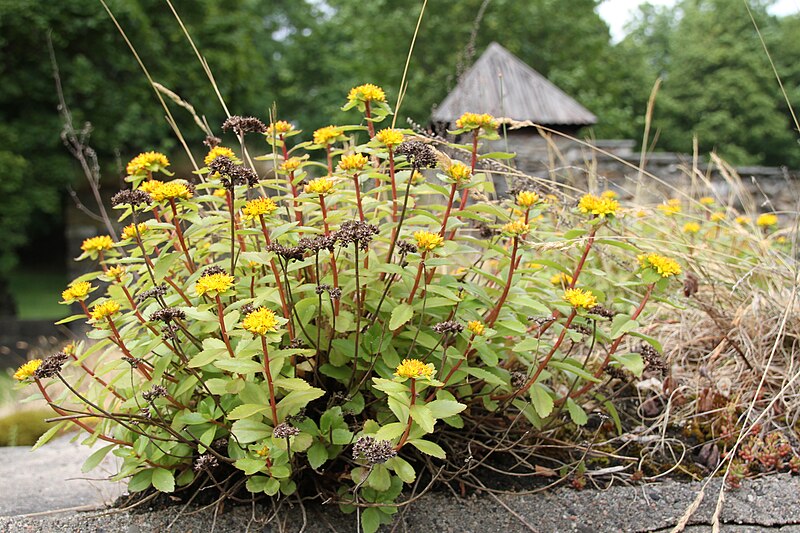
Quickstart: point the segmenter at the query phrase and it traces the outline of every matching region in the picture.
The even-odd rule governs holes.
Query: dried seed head
[[[340,299],[342,295],[342,290],[339,286],[334,288],[329,288],[328,290],[329,296],[330,294],[331,299],[336,300]]]
[[[205,138],[205,139],[202,144],[206,145],[209,149],[212,149],[219,145],[222,142],[220,138],[210,135]]]
[[[439,324],[434,325],[433,330],[438,333],[443,335],[448,334],[455,334],[459,333],[465,329],[463,325],[455,321],[450,320],[438,323]]]
[[[285,422],[279,424],[274,428],[273,433],[273,437],[283,439],[294,436],[298,435],[301,431],[299,429],[292,426]]]
[[[354,242],[362,251],[367,251],[368,247],[372,240],[374,235],[379,233],[378,227],[374,225],[359,221],[345,221],[335,235],[341,246],[345,247]]]
[[[69,358],[69,356],[63,352],[58,352],[44,359],[34,373],[34,377],[38,379],[47,379],[56,376],[60,371]]]
[[[165,397],[168,393],[167,389],[161,385],[156,384],[152,386],[150,390],[146,391],[142,394],[143,399],[148,402],[151,403],[156,399],[160,397]]]
[[[294,260],[301,261],[304,257],[304,250],[298,246],[289,247],[276,243],[272,243],[266,246],[266,250],[274,253],[288,262],[289,261]]]
[[[162,284],[162,285],[146,290],[142,292],[136,296],[136,302],[141,303],[148,299],[152,297],[161,297],[167,294],[167,288],[166,284]]]
[[[177,308],[168,307],[166,308],[157,310],[150,315],[150,321],[161,321],[167,323],[169,323],[177,319],[182,320],[186,320],[186,315],[184,311]]]
[[[397,246],[400,252],[400,254],[404,256],[412,253],[416,253],[418,250],[417,246],[414,243],[404,240],[397,241]]]
[[[371,465],[381,464],[397,455],[391,442],[386,440],[377,440],[369,436],[362,436],[357,440],[353,446],[353,457],[356,459],[365,459]]]
[[[142,361],[141,359],[131,357],[123,356],[122,360],[128,363],[131,367],[135,369],[138,368]]]
[[[613,310],[603,306],[604,305],[596,305],[588,310],[588,313],[597,315],[601,316],[605,318],[613,318],[617,313]]]
[[[222,125],[222,130],[227,131],[232,130],[235,134],[240,135],[251,132],[260,133],[265,133],[267,130],[267,126],[260,120],[254,117],[231,116],[224,121]]]
[[[428,144],[418,141],[404,141],[397,146],[395,154],[404,155],[414,169],[430,168],[434,168],[437,163],[436,151]]]
[[[298,241],[297,248],[306,251],[308,251],[315,254],[323,250],[333,251],[336,240],[335,235],[319,235],[313,238],[303,238]]]
[[[510,382],[511,386],[515,389],[520,389],[524,386],[527,381],[528,377],[526,373],[520,371],[516,371],[511,373],[510,378]]]
[[[216,457],[210,454],[205,454],[198,457],[195,461],[193,468],[196,472],[209,471],[217,467],[219,463]]]
[[[112,197],[111,202],[113,206],[124,205],[129,205],[133,207],[137,207],[140,205],[147,205],[151,203],[152,199],[148,193],[139,189],[127,189],[125,190],[121,190]]]

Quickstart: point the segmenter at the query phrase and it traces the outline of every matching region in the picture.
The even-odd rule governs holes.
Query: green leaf
[[[446,454],[444,450],[437,444],[432,442],[420,439],[415,439],[407,441],[407,442],[415,447],[422,452],[429,455],[442,459],[446,459]]]
[[[534,383],[530,390],[530,394],[533,406],[537,413],[541,418],[545,418],[550,415],[554,407],[554,403],[553,399],[547,391],[544,386],[538,383]]]
[[[264,412],[271,408],[267,405],[255,404],[244,404],[236,407],[228,413],[228,419],[233,420],[248,418],[255,414]]]
[[[412,465],[400,457],[396,455],[385,463],[386,467],[392,469],[399,478],[404,482],[409,484],[414,482],[416,478],[416,474]]]
[[[640,338],[652,346],[658,353],[663,353],[663,348],[660,342],[656,339],[643,333],[633,331],[628,334],[634,337]]]
[[[377,433],[373,436],[377,440],[387,440],[391,441],[398,437],[402,435],[405,429],[406,424],[399,422],[395,422],[393,423],[387,424],[379,429]]]
[[[391,475],[385,466],[378,464],[373,467],[372,471],[367,479],[367,485],[380,492],[388,490],[391,485]]]
[[[175,490],[175,481],[172,471],[161,468],[157,468],[153,470],[152,477],[152,486],[161,492],[170,493]]]
[[[264,423],[248,419],[237,420],[232,426],[231,430],[240,443],[246,444],[265,439],[272,435],[272,428]]]
[[[130,492],[140,492],[149,488],[152,484],[153,469],[146,469],[135,474],[130,480],[126,489]]]
[[[317,441],[306,452],[309,463],[312,468],[316,470],[326,462],[329,458],[326,446],[321,442]]]
[[[337,428],[332,430],[331,435],[332,444],[339,445],[348,445],[352,442],[353,438],[353,433],[345,428]]]
[[[117,446],[116,444],[112,444],[101,448],[90,455],[86,460],[81,468],[81,472],[86,473],[90,471],[96,467],[106,456],[111,450]]]
[[[407,303],[402,303],[392,310],[392,311],[389,323],[389,329],[393,331],[397,329],[409,321],[413,315],[413,307]]]
[[[378,508],[370,507],[364,509],[361,514],[361,526],[364,533],[375,533],[381,525],[381,518],[383,514]]]
[[[488,159],[512,159],[517,156],[515,153],[501,152],[491,152],[479,155],[479,160]]]
[[[626,369],[633,373],[636,377],[640,377],[644,369],[644,363],[640,354],[636,353],[631,353],[627,354],[615,354],[611,357]]]
[[[321,389],[312,387],[304,390],[296,390],[292,391],[279,402],[277,406],[279,419],[283,420],[286,416],[296,414],[310,402],[324,395],[325,391]]]
[[[556,368],[573,374],[580,377],[585,380],[596,383],[602,381],[586,370],[576,361],[572,359],[566,359],[561,361],[553,360],[548,363],[548,367]]]
[[[234,466],[238,469],[242,471],[247,475],[252,475],[266,469],[266,464],[265,460],[261,458],[243,457],[234,462]]]
[[[31,450],[32,451],[36,450],[45,444],[53,438],[59,430],[67,424],[67,421],[62,421],[50,428],[43,434],[39,437],[34,445]]]
[[[628,315],[619,314],[614,317],[611,326],[611,330],[609,335],[611,339],[615,339],[625,334],[626,333],[636,329],[640,325],[634,320],[632,320]]]
[[[588,421],[588,417],[586,413],[583,408],[576,403],[572,398],[567,398],[567,402],[566,402],[568,411],[572,420],[576,425],[581,426],[585,425]]]
[[[434,431],[435,419],[430,409],[425,405],[415,404],[410,407],[410,414],[412,419],[427,433],[431,433]]]
[[[247,359],[219,359],[214,362],[214,366],[223,370],[237,374],[254,374],[262,371],[264,368],[261,363]]]
[[[381,378],[373,378],[374,387],[378,390],[388,393],[403,393],[410,392],[409,387],[403,383]]]
[[[281,378],[272,380],[275,387],[282,388],[286,390],[306,390],[311,388],[311,385],[306,381],[302,379],[298,378]]]
[[[483,380],[488,384],[497,385],[504,385],[505,381],[499,377],[492,373],[482,368],[477,368],[469,367],[464,369],[466,373],[473,376]]]
[[[269,478],[265,484],[263,491],[269,496],[274,496],[280,489],[280,483],[277,479]]]
[[[435,419],[443,419],[457,414],[466,409],[466,405],[465,405],[453,400],[435,400],[426,404],[426,406],[430,411]]]

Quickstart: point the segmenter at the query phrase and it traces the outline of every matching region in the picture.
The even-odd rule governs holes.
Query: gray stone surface
[[[305,514],[306,533],[355,531],[355,517],[341,515],[336,507],[307,503],[304,511],[295,503],[284,501],[275,519],[271,506],[226,508],[223,513],[178,507],[158,510],[146,509],[133,513],[102,509],[102,505],[121,492],[121,485],[88,480],[80,471],[80,465],[89,452],[62,439],[34,453],[24,448],[0,448],[0,516],[0,532],[69,532],[140,533],[159,531],[196,532],[260,532],[301,532]],[[625,532],[670,531],[697,496],[701,484],[668,482],[634,486],[614,486],[606,491],[561,489],[549,493],[499,496],[502,503],[488,494],[475,494],[459,499],[445,492],[426,494],[397,517],[395,532],[418,531],[463,533],[540,531],[545,532]],[[784,474],[746,481],[741,489],[725,493],[721,531],[728,533],[752,533],[760,531],[800,532],[800,478]],[[708,531],[720,484],[718,478],[708,485],[704,500],[690,521],[689,532]],[[85,513],[76,508],[96,510]],[[382,531],[392,531],[387,525]]]

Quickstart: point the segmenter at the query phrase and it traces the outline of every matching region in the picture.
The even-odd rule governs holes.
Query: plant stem
[[[174,198],[170,198],[169,200],[173,215],[173,219],[172,220],[179,240],[180,246],[186,257],[187,261],[187,265],[191,273],[194,273],[196,269],[188,250],[178,216]]]
[[[413,421],[410,410],[406,428],[400,439],[399,443],[395,446],[395,450],[399,450],[406,442],[408,438]],[[410,403],[409,410],[415,405],[416,399],[416,380],[410,377],[411,381],[410,387],[411,391],[411,398]]]
[[[407,301],[409,305],[413,302],[414,297],[419,285],[424,268],[425,264],[425,258],[427,253],[427,249],[422,252],[415,279],[415,280]]]
[[[330,232],[327,220],[327,212],[324,195],[320,194],[319,196],[319,200],[321,208],[325,236],[329,236]],[[331,270],[333,281],[333,288],[339,288],[338,276],[338,272],[335,255],[333,251],[330,251]],[[334,303],[334,312],[337,317],[339,313],[340,302],[337,298]]]
[[[515,236],[513,239],[512,252],[509,264],[509,270],[507,280],[502,293],[494,309],[490,312],[485,321],[486,325],[491,328],[498,317],[501,309],[509,293],[515,268],[517,261],[517,256],[519,237]]]
[[[221,300],[218,294],[215,297],[217,305],[218,315],[218,320],[220,325],[222,338],[231,358],[235,358],[234,352],[230,343],[230,339],[229,339],[224,321],[224,311]]]
[[[287,303],[286,296],[281,278],[276,265],[274,259],[270,259],[270,263],[271,269],[273,273],[281,302],[284,318],[288,320],[287,324],[287,328],[290,338],[294,338],[294,332],[291,318],[291,314]],[[260,225],[267,245],[271,244],[271,240],[266,225],[263,215],[259,215]]]
[[[451,189],[448,201],[444,215],[443,214],[442,225],[439,234],[443,238],[446,232],[447,224],[452,208],[457,188],[457,182],[454,181],[451,186]]]
[[[270,397],[270,404],[273,422],[273,428],[278,425],[278,418],[276,404],[273,381],[269,364],[270,363],[269,358],[267,345],[265,337],[262,334],[261,338],[262,348],[264,356],[264,367],[265,377],[267,381]]]
[[[396,223],[397,217],[397,192],[395,176],[395,167],[393,150],[393,146],[388,146],[389,172],[391,184],[392,200],[392,221]],[[411,182],[413,175],[413,169],[412,172],[412,176],[408,177]]]

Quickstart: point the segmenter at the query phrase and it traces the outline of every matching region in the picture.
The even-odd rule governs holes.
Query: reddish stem
[[[392,198],[392,218],[393,222],[396,222],[397,214],[397,192],[395,176],[395,165],[393,155],[393,147],[388,145],[389,172],[391,184]],[[412,175],[409,179],[413,179]]]
[[[127,399],[121,395],[112,387],[104,380],[98,376],[88,367],[84,363],[79,361],[77,357],[73,354],[69,354],[80,366],[88,375],[100,384],[120,400],[124,402]]]
[[[220,325],[222,338],[231,358],[235,358],[234,352],[231,346],[224,321],[224,311],[221,300],[218,294],[215,297],[217,305],[218,314],[218,318]]]
[[[276,404],[273,381],[270,368],[269,367],[269,358],[267,344],[264,336],[262,334],[261,338],[262,348],[264,356],[264,371],[266,380],[267,380],[270,397],[270,405],[272,413],[273,423],[273,427],[278,426],[278,418]]]
[[[451,186],[451,189],[448,201],[444,215],[443,214],[442,225],[439,234],[442,237],[444,237],[446,230],[448,221],[453,205],[457,187],[457,182],[454,181]]]
[[[485,321],[487,327],[491,328],[498,317],[501,309],[509,293],[515,268],[517,261],[517,256],[519,237],[513,237],[513,243],[508,275],[503,291],[495,307],[487,317]]]
[[[276,286],[279,292],[283,314],[285,319],[288,320],[287,324],[287,328],[290,338],[294,338],[294,335],[290,312],[288,306],[281,277],[273,258],[270,262],[271,269],[275,279]],[[263,215],[259,215],[261,227],[267,245],[271,244],[271,240],[264,220]]]
[[[187,261],[187,265],[191,273],[195,273],[195,265],[189,253],[181,227],[174,198],[170,198],[169,200],[173,215],[173,219],[172,220],[179,240],[180,246],[186,257]]]
[[[358,210],[361,223],[365,221],[365,217],[363,211],[361,195],[359,180],[359,176],[356,172],[353,177],[355,186],[356,197]]]
[[[327,211],[324,196],[320,193],[319,198],[322,214],[324,230],[325,236],[329,236],[330,232],[327,220]],[[339,288],[338,275],[338,271],[334,252],[331,250],[330,255],[331,269],[333,281],[333,288]],[[340,305],[340,299],[334,299],[334,314],[338,317]]]
[[[412,424],[413,420],[409,410],[409,415],[406,428],[399,442],[395,447],[395,450],[399,450],[404,445],[408,438]],[[409,409],[415,405],[416,397],[416,388],[415,379],[411,377],[411,383],[410,387],[411,391],[411,399]]]
[[[420,282],[422,273],[424,267],[424,263],[427,250],[422,252],[421,257],[413,286],[408,298],[407,303],[410,304],[412,303]]]

